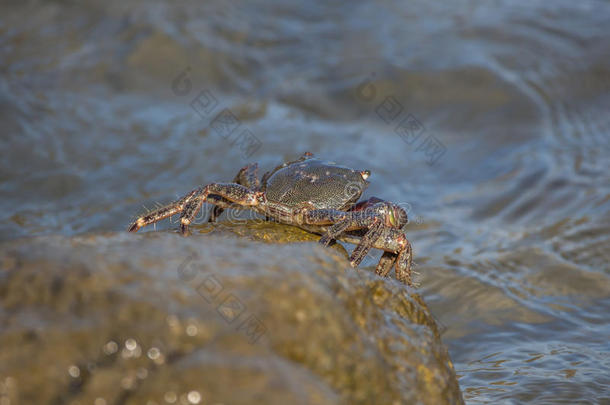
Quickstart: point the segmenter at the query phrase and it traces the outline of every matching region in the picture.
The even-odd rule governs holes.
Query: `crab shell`
[[[263,186],[268,201],[283,204],[290,207],[295,207],[306,204],[318,209],[332,209],[343,210],[352,206],[360,197],[369,184],[366,180],[370,174],[369,170],[360,171],[340,166],[330,162],[326,162],[313,158],[300,162],[295,162],[272,173]]]

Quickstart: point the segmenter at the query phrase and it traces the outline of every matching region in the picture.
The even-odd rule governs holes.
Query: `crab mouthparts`
[[[369,170],[365,170],[360,172],[362,178],[365,180],[370,176],[371,172]]]

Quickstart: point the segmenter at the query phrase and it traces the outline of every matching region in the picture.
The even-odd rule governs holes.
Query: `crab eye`
[[[371,172],[369,170],[365,170],[360,172],[362,178],[365,180],[370,176]]]
[[[393,209],[389,209],[389,216],[390,222],[392,226],[396,226],[396,219],[394,214],[394,210]]]

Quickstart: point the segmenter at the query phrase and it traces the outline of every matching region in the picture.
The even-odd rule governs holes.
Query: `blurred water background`
[[[414,246],[420,293],[441,325],[466,403],[610,403],[610,121],[610,4],[606,1],[506,1],[500,0],[319,2],[115,0],[111,1],[4,1],[0,6],[0,240],[7,241],[34,235],[92,233],[123,230],[144,205],[165,203],[201,184],[230,180],[245,163],[256,160],[265,170],[308,151],[329,160],[373,171],[367,194],[411,205],[408,235]],[[235,132],[229,135],[209,124],[224,108],[234,118]],[[362,265],[373,269],[377,255]],[[157,229],[176,227],[166,220]]]

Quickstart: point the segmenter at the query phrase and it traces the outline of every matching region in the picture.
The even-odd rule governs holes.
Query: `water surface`
[[[266,170],[305,151],[373,173],[367,194],[411,205],[407,230],[414,247],[421,293],[444,330],[443,339],[454,362],[465,399],[470,403],[506,401],[518,403],[602,403],[610,400],[610,353],[608,317],[610,310],[610,184],[608,156],[610,149],[610,4],[603,1],[472,1],[436,2],[412,1],[287,3],[210,1],[206,2],[129,1],[79,3],[42,1],[4,3],[0,8],[0,125],[0,238],[5,241],[43,233],[68,235],[124,229],[135,215],[159,202],[163,204],[201,184],[230,179],[246,162],[257,161]],[[209,121],[225,107],[242,122],[236,133],[226,137],[210,128]],[[189,104],[205,90],[217,103],[212,113],[201,117]],[[259,147],[249,150],[236,136],[246,130]],[[408,133],[395,130],[404,120],[413,124]],[[427,142],[434,142],[442,153],[431,153]],[[377,256],[366,259],[365,266],[374,267]],[[156,229],[175,227],[167,221]]]

